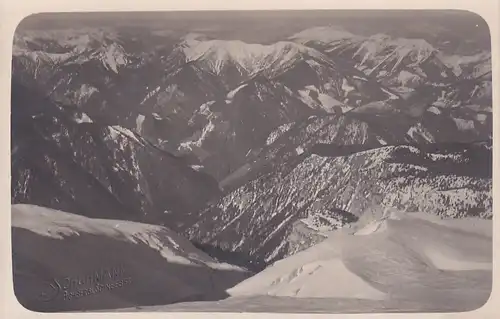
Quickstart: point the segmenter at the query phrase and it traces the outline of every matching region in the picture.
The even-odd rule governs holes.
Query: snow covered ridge
[[[480,76],[488,72],[491,72],[491,52],[484,51],[471,56],[449,55],[442,55],[441,58],[446,65],[452,68],[454,73],[458,76],[463,75],[464,69],[466,70],[472,66],[473,68],[472,76]]]
[[[326,47],[325,52],[344,54],[344,52],[350,52],[350,58],[355,58],[358,62],[358,67],[366,72],[372,72],[384,65],[390,66],[390,70],[382,68],[380,76],[384,76],[395,71],[406,58],[410,67],[416,67],[435,54],[438,62],[436,66],[441,68],[445,66],[449,68],[455,76],[469,75],[475,78],[491,71],[491,52],[483,52],[470,56],[447,55],[441,52],[425,40],[413,38],[394,38],[384,34],[378,34],[366,37],[353,34],[339,28],[326,26],[307,29],[293,35],[288,39],[302,44],[319,43]],[[445,71],[441,69],[441,76],[448,77]],[[423,70],[415,69],[421,73]]]
[[[109,133],[109,135],[108,135],[111,139],[116,140],[119,135],[123,136],[136,142],[140,144],[143,144],[142,138],[140,139],[139,139],[137,134],[126,128],[116,125],[108,127]]]
[[[251,75],[261,70],[271,67],[277,68],[284,66],[298,58],[302,55],[306,55],[321,60],[328,60],[321,53],[313,49],[294,42],[281,41],[268,45],[249,43],[237,40],[208,40],[200,35],[192,34],[188,34],[179,45],[178,48],[185,57],[186,62],[195,61],[203,61],[207,63],[216,74],[220,74],[226,65],[232,64],[239,68],[241,72],[245,72]]]
[[[13,53],[14,56],[25,56],[29,57],[35,61],[40,60],[56,64],[73,63],[77,63],[81,64],[90,60],[97,60],[101,61],[105,68],[114,72],[118,73],[121,67],[128,65],[130,58],[120,43],[121,42],[117,33],[109,30],[90,28],[90,29],[42,31],[31,31],[27,33],[16,34],[14,38]],[[46,49],[39,44],[47,40],[56,42],[58,46],[52,53],[50,48]],[[39,49],[29,49],[29,45],[33,47],[39,47]],[[55,53],[62,50],[66,51],[63,53]]]
[[[363,57],[362,63],[369,58],[377,55],[391,47],[393,51],[388,55],[397,55],[401,61],[407,55],[414,52],[418,56],[417,61],[425,60],[431,53],[437,51],[434,47],[426,41],[421,39],[393,38],[385,34],[377,34],[372,36],[366,37],[355,35],[349,32],[332,27],[316,27],[307,29],[292,36],[289,38],[301,43],[314,42],[320,42],[326,44],[332,44],[343,41],[350,45],[354,43],[359,47],[355,55],[359,55]]]
[[[13,227],[26,229],[42,236],[62,240],[68,237],[79,236],[86,234],[93,234],[137,244],[142,242],[159,251],[164,258],[170,262],[189,265],[204,266],[216,269],[220,266],[206,254],[198,250],[186,239],[180,236],[164,226],[152,225],[129,221],[101,219],[93,219],[61,211],[33,205],[18,204],[13,206]],[[222,268],[231,268],[240,271],[244,270],[236,266],[222,265]]]
[[[411,57],[416,66],[425,60],[433,53],[438,51],[433,46],[423,39],[410,39],[402,38],[392,39],[386,35],[381,34],[370,37],[363,43],[355,54],[363,57],[362,64],[369,58],[379,55],[390,48],[392,52],[386,56],[397,55],[398,62],[394,65],[393,69],[397,68],[400,62],[407,56]]]
[[[111,69],[113,72],[118,73],[120,67],[126,66],[129,62],[126,51],[119,44],[114,43],[104,48],[96,53],[96,55],[102,62],[107,69]]]
[[[28,44],[35,46],[39,46],[44,41],[54,41],[59,47],[64,48],[75,49],[79,51],[87,49],[94,45],[101,44],[108,42],[119,42],[119,37],[118,33],[109,28],[90,28],[61,29],[45,30],[33,30],[17,32],[14,37],[14,45],[18,47],[24,47]]]
[[[114,72],[114,73],[118,73],[120,68],[129,64],[129,58],[127,54],[121,46],[117,44],[112,44],[109,46],[105,46],[90,52],[80,51],[78,47],[72,51],[65,53],[52,53],[41,51],[27,51],[29,50],[15,48],[12,55],[19,56],[24,56],[28,57],[34,61],[39,62],[41,61],[46,63],[55,64],[74,63],[81,64],[94,59],[101,61],[105,68]]]
[[[196,248],[186,239],[164,227],[120,220],[93,219],[33,205],[13,205],[12,212],[14,263],[14,283],[17,299],[28,309],[36,311],[46,310],[54,311],[110,309],[127,306],[166,304],[183,300],[222,298],[225,290],[248,276],[246,271],[238,267],[218,262]],[[105,284],[119,284],[105,293],[85,294],[68,302],[64,298],[64,291],[51,291],[43,283],[63,282],[67,276],[87,279],[88,275],[109,267],[122,269],[120,278],[106,279],[101,278]],[[94,288],[91,281],[81,280],[79,286],[70,286],[65,292],[76,293]],[[50,272],[52,277],[37,272],[37,268],[23,266],[23,260],[39,265]],[[52,293],[47,300],[41,300],[37,294],[44,292]],[[127,289],[127,298],[119,297],[122,289]],[[126,280],[129,286],[123,288],[123,281]],[[71,251],[71,257],[68,256],[67,251]],[[26,289],[27,285],[32,289]]]

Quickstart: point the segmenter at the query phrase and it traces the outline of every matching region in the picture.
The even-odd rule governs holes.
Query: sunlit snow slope
[[[164,227],[126,221],[93,219],[64,212],[31,205],[14,205],[12,209],[14,280],[15,293],[21,304],[31,310],[40,311],[59,311],[107,309],[145,305],[166,304],[179,301],[217,299],[226,297],[225,289],[246,278],[248,273],[240,268],[231,265],[219,263],[194,247],[190,242]],[[94,275],[110,269],[116,272],[114,278],[102,276],[100,282],[105,285],[101,291],[96,290],[97,279]],[[79,296],[75,295],[69,300],[68,294],[80,292]],[[68,282],[72,282],[70,289],[64,289]],[[58,283],[63,289],[56,289]],[[73,283],[73,279],[77,280],[78,284]],[[89,275],[94,281],[90,282]]]
[[[263,295],[305,297],[378,299],[399,299],[420,300],[427,302],[434,300],[440,303],[464,303],[473,307],[487,301],[491,287],[492,242],[487,230],[492,227],[489,221],[481,220],[476,223],[469,222],[470,228],[480,228],[479,232],[460,229],[452,222],[448,223],[444,219],[438,223],[422,214],[387,214],[383,217],[346,230],[333,232],[327,240],[304,251],[280,261],[257,275],[228,290],[231,295]]]
[[[491,290],[492,274],[491,270],[492,260],[491,221],[478,219],[448,220],[422,213],[386,212],[382,214],[368,214],[351,228],[333,231],[326,240],[310,248],[275,263],[263,271],[228,290],[232,297],[220,302],[180,304],[164,307],[152,307],[151,311],[176,311],[188,309],[202,311],[248,311],[317,312],[424,311],[469,311],[481,306],[488,300]]]

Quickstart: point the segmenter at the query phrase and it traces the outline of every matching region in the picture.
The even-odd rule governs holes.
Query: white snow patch
[[[460,155],[454,154],[442,154],[428,153],[427,156],[428,156],[433,160],[435,160],[452,159],[456,161],[460,159]]]
[[[293,123],[288,123],[280,126],[271,133],[268,137],[266,141],[266,146],[270,145],[275,142],[278,138],[288,131],[292,127]]]
[[[343,112],[346,112],[344,111],[351,108],[344,105],[344,104],[330,96],[323,93],[318,93],[318,98],[320,101],[324,110],[332,114],[335,110],[335,106],[341,106]]]
[[[194,140],[193,139],[185,141],[181,143],[180,144],[180,149],[193,150],[193,146],[197,147],[201,147],[204,141],[210,133],[214,131],[215,129],[215,125],[211,122],[213,121],[209,121],[209,122],[203,129],[198,139]]]
[[[426,110],[437,115],[440,115],[441,113],[440,109],[434,106],[432,106],[430,107]]]
[[[335,112],[335,107],[338,106],[345,107],[343,104],[334,98],[326,94],[320,92],[316,86],[312,85],[307,85],[304,90],[298,90],[300,97],[301,101],[307,105],[312,108],[320,107],[327,112],[331,113]],[[318,97],[317,96],[317,101],[313,99],[310,95],[312,91],[316,92]]]
[[[136,119],[136,130],[140,135],[142,132],[142,126],[145,119],[145,116],[141,114],[139,114]]]
[[[383,88],[382,87],[382,91],[386,92],[385,93],[389,95],[389,99],[391,100],[395,100],[399,99],[399,96],[396,95]]]
[[[355,75],[351,77],[354,79],[356,79],[361,80],[366,82],[367,80],[368,79]]]
[[[317,104],[317,102],[313,100],[313,99],[309,94],[309,90],[298,90],[300,100],[305,104],[311,108],[316,108]]]
[[[401,84],[403,87],[407,87],[410,82],[414,81],[418,81],[420,78],[419,76],[408,71],[404,70],[403,70],[399,73],[398,78],[398,80]]]
[[[162,120],[162,117],[157,113],[152,113],[153,118],[157,120]]]
[[[378,141],[381,145],[387,145],[387,143],[382,137],[378,136],[376,137]]]
[[[75,117],[75,121],[80,124],[83,123],[93,123],[92,119],[85,113],[82,112],[80,117]]]
[[[322,66],[317,62],[313,60],[309,60],[311,59],[307,60],[306,59],[306,63],[310,66],[314,68],[318,68]]]
[[[479,122],[483,124],[485,123],[487,119],[487,115],[485,114],[478,113],[476,116],[476,118]]]
[[[210,110],[210,106],[214,104],[216,102],[214,101],[208,101],[200,106],[199,110],[200,114],[207,116],[211,115],[213,113]]]
[[[426,141],[430,143],[434,143],[435,139],[434,138],[421,124],[422,123],[419,123],[415,126],[410,127],[407,133],[412,139],[417,139],[417,135],[425,139]]]
[[[379,77],[382,77],[388,74],[389,73],[385,70],[380,70],[378,74]]]
[[[191,165],[191,168],[197,171],[201,171],[204,167],[205,166],[199,165]]]
[[[141,143],[141,142],[132,131],[126,128],[116,125],[109,127],[110,132],[110,136],[114,139],[121,134],[135,141],[136,142]]]
[[[102,49],[104,50],[101,59],[106,68],[110,68],[112,70],[116,73],[118,73],[119,68],[123,66],[127,65],[128,61],[124,49],[120,46],[114,43],[109,46]]]
[[[247,86],[249,84],[244,84],[237,87],[237,88],[231,91],[227,94],[227,99],[230,100],[234,99],[234,97],[238,91]]]
[[[152,97],[160,91],[160,86],[157,87],[157,88],[148,93],[145,97],[141,102],[140,104],[142,105],[143,104]]]
[[[347,79],[344,78],[342,82],[342,86],[341,87],[344,91],[346,96],[349,92],[350,92],[354,90],[356,88],[352,86],[348,83]]]
[[[94,87],[87,84],[82,84],[78,92],[79,94],[78,98],[79,102],[79,103],[83,103],[87,101],[94,93],[98,92],[98,89]]]
[[[457,118],[452,117],[458,129],[462,131],[473,130],[475,129],[474,121]]]

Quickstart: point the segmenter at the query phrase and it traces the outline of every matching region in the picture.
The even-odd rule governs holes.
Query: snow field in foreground
[[[332,298],[365,299],[390,301],[406,299],[416,305],[432,305],[446,307],[452,304],[474,304],[487,302],[491,288],[492,241],[488,233],[481,230],[492,226],[491,221],[468,221],[469,229],[465,229],[464,222],[442,220],[427,218],[425,214],[399,213],[391,213],[363,223],[353,230],[332,231],[328,239],[306,250],[277,262],[262,272],[227,290],[229,294],[236,298],[264,296],[309,298]]]
[[[108,309],[145,305],[156,305],[191,300],[216,300],[227,297],[225,290],[249,276],[247,272],[235,266],[219,263],[193,246],[189,241],[164,227],[125,221],[93,219],[32,205],[13,205],[12,210],[12,220],[14,272],[14,290],[19,302],[28,309],[36,311],[64,311]],[[110,269],[119,270],[119,278],[106,277],[110,284],[116,284],[113,289],[106,289],[96,292],[96,282],[91,280],[95,274]],[[67,301],[64,291],[55,291],[50,289],[50,284],[56,281],[63,287],[68,277],[79,282],[65,291],[79,295]],[[42,293],[49,294],[43,298],[51,300],[41,300]]]

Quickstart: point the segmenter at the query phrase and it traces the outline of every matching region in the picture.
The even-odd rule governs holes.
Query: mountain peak
[[[298,58],[299,55],[304,54],[318,58],[321,58],[321,53],[298,43],[287,41],[280,41],[270,45],[254,43],[248,43],[238,40],[213,40],[199,34],[188,34],[178,47],[185,57],[185,62],[197,61],[203,61],[209,64],[210,69],[218,75],[227,64],[232,64],[242,72],[243,71],[249,74],[253,74],[261,70],[274,64],[279,61],[278,65],[283,65]]]
[[[433,46],[424,39],[402,38],[391,38],[390,36],[383,34],[377,34],[366,39],[358,51],[366,50],[370,54],[378,54],[390,50],[389,54],[385,55],[386,56],[394,55],[401,59],[410,54],[414,54],[418,55],[419,60],[424,60],[436,50]]]

